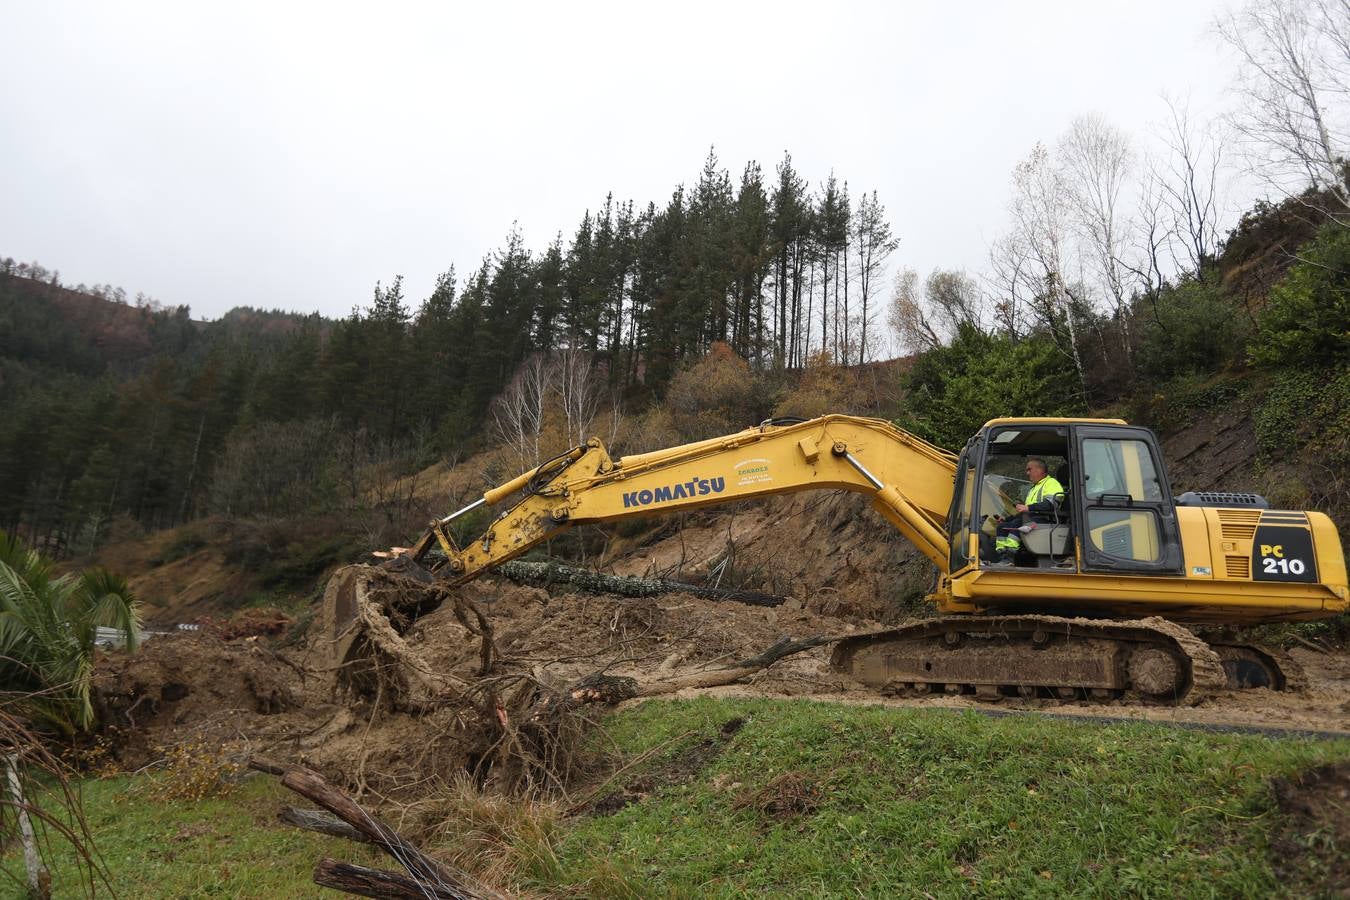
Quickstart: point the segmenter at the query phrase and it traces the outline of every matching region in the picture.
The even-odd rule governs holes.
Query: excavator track
[[[1179,625],[1160,618],[1133,620],[1099,620],[1040,615],[942,617],[892,629],[853,636],[837,642],[831,655],[831,668],[883,693],[900,695],[937,693],[972,694],[987,701],[1008,697],[1109,701],[1123,697],[1160,705],[1191,705],[1228,685],[1222,657],[1201,639]]]
[[[1210,640],[1209,644],[1219,656],[1224,667],[1229,687],[1236,689],[1265,688],[1281,691],[1298,692],[1307,688],[1306,676],[1301,666],[1282,649],[1266,645],[1241,643],[1222,640]]]

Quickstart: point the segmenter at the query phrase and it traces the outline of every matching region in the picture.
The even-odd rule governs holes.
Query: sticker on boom
[[[1257,581],[1278,581],[1315,583],[1317,579],[1315,555],[1310,530],[1304,527],[1272,526],[1262,524],[1257,528],[1252,547],[1252,578]]]
[[[692,479],[687,482],[650,489],[645,489],[623,493],[623,504],[625,508],[643,506],[723,492],[725,488],[725,477],[717,477],[708,479]]]

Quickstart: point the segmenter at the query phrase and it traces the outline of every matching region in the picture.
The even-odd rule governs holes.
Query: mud
[[[699,581],[731,554],[730,570],[722,572],[720,586],[794,597],[803,607],[821,615],[853,621],[897,622],[906,606],[928,590],[934,577],[931,565],[882,518],[861,494],[840,491],[775,497],[714,512],[687,515],[673,535],[643,546],[615,545],[611,567],[615,573]]]
[[[1303,666],[1309,683],[1304,691],[1289,693],[1263,689],[1217,691],[1197,705],[1177,707],[1146,706],[1122,700],[1107,703],[1007,698],[992,704],[967,696],[938,695],[912,699],[879,697],[830,675],[821,651],[788,660],[746,684],[679,693],[678,698],[700,694],[733,697],[807,698],[822,701],[904,708],[981,709],[1034,712],[1084,717],[1245,728],[1285,729],[1350,735],[1350,656],[1343,652],[1326,654],[1296,649],[1290,655]],[[820,674],[819,689],[814,689],[816,672]]]
[[[161,747],[194,733],[207,734],[224,743],[269,730],[272,721],[302,707],[299,675],[256,639],[228,642],[214,635],[185,633],[152,639],[134,657],[121,653],[100,653],[96,660],[93,696],[104,739],[111,744],[119,762],[131,769],[144,765],[157,755]]]
[[[175,634],[152,639],[133,657],[118,652],[99,656],[94,687],[106,738],[123,768],[134,769],[154,761],[161,748],[183,741],[233,742],[250,752],[301,761],[351,785],[391,790],[428,778],[449,778],[475,767],[489,740],[458,707],[396,711],[379,696],[358,696],[336,690],[327,637],[317,626],[303,647],[275,650],[266,638],[225,639],[220,633]],[[847,633],[859,626],[786,605],[775,610],[709,601],[682,594],[633,600],[584,594],[551,594],[536,588],[479,581],[464,591],[492,620],[499,654],[498,671],[527,672],[541,683],[562,686],[592,672],[653,678],[716,668],[761,652],[783,636]],[[449,604],[413,622],[401,637],[443,677],[467,682],[475,678],[480,664],[480,637],[457,620]],[[776,685],[792,685],[795,676],[786,673]]]

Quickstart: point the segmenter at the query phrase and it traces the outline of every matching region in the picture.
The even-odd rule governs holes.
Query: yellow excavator
[[[1350,602],[1345,559],[1334,523],[1320,512],[1273,510],[1256,494],[1186,493],[1174,498],[1154,433],[1118,419],[1002,418],[991,420],[955,455],[881,420],[829,414],[812,420],[778,419],[730,435],[614,460],[595,438],[485,493],[480,500],[433,523],[416,545],[396,552],[451,585],[464,583],[575,525],[644,517],[796,491],[843,489],[870,495],[875,509],[938,568],[931,599],[940,615],[904,626],[846,637],[832,648],[831,667],[885,694],[967,693],[991,700],[1009,696],[1189,704],[1223,687],[1296,688],[1296,666],[1277,650],[1220,638],[1203,639],[1182,624],[1226,626],[1319,619],[1343,613]],[[988,553],[995,524],[1013,515],[1028,486],[1019,478],[1034,457],[1062,486],[1046,512],[1026,513],[1012,558],[995,559]],[[503,508],[482,535],[461,547],[452,539],[451,522],[483,506]]]

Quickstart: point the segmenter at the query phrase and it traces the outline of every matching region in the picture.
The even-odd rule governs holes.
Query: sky
[[[1163,94],[1185,98],[1201,116],[1222,108],[1230,70],[1209,26],[1224,2],[1160,0],[1121,2],[619,3],[131,3],[0,0],[0,254],[59,270],[64,285],[108,283],[215,319],[237,304],[341,315],[369,302],[375,283],[403,274],[406,294],[416,305],[451,264],[466,275],[518,224],[528,247],[541,252],[559,231],[566,239],[607,194],[662,205],[678,183],[693,183],[711,146],[735,178],[752,158],[770,174],[786,150],[814,188],[833,170],[856,194],[876,190],[900,242],[892,267],[982,269],[989,244],[1004,228],[1012,168],[1039,141],[1052,145],[1076,115],[1097,112],[1144,144],[1166,112]]]

